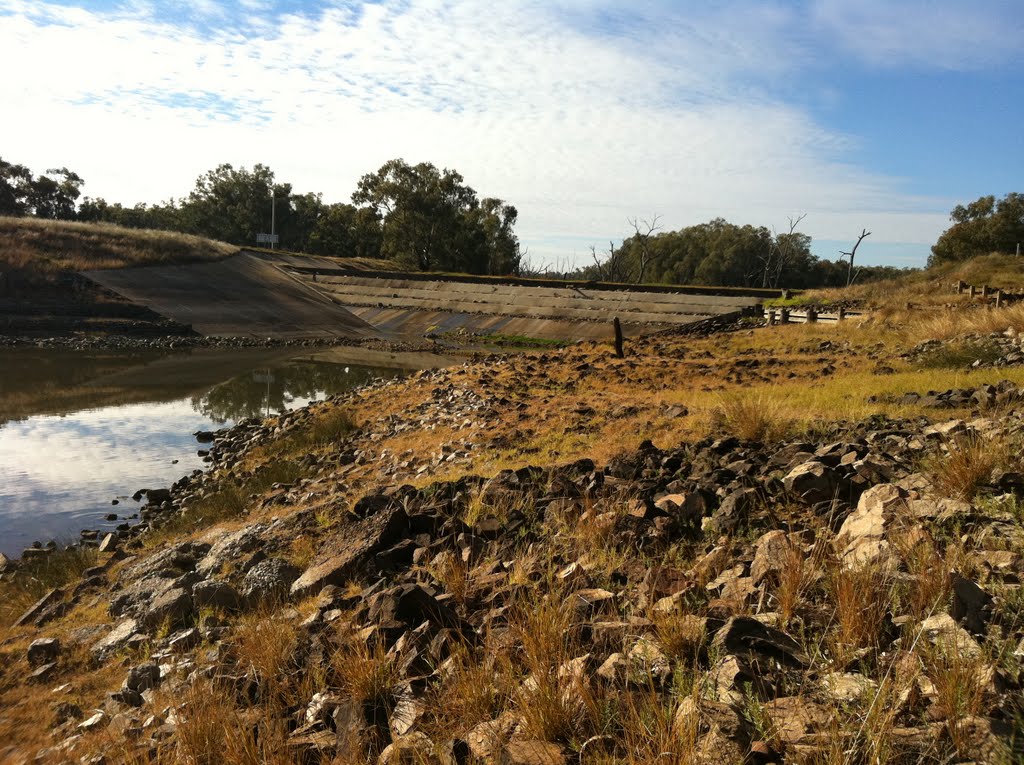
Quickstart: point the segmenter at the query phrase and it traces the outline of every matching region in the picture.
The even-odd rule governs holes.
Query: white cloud
[[[811,15],[819,30],[835,40],[844,51],[880,67],[899,67],[909,64],[924,68],[971,69],[1020,57],[1020,40],[1024,30],[1024,8],[1018,0],[978,0],[969,4],[958,0],[856,0],[813,0]]]
[[[128,203],[185,195],[199,174],[221,162],[268,164],[299,191],[322,190],[328,200],[347,199],[359,176],[395,156],[457,168],[481,194],[505,197],[520,208],[519,236],[538,258],[561,258],[569,254],[554,242],[577,238],[599,243],[623,235],[628,217],[659,212],[671,228],[720,215],[737,221],[779,225],[791,213],[808,212],[806,230],[816,237],[841,239],[884,216],[892,241],[932,242],[945,221],[946,201],[906,199],[896,181],[843,164],[855,139],[823,129],[802,109],[773,98],[764,83],[803,66],[811,53],[794,12],[781,6],[734,4],[700,16],[667,1],[616,12],[615,4],[514,0],[504,3],[388,0],[355,13],[349,3],[307,15],[250,17],[215,32],[170,25],[139,2],[110,15],[50,4],[0,0],[0,69],[23,74],[0,81],[0,99],[23,118],[4,122],[4,154],[33,167],[68,165],[87,179],[86,193]],[[825,0],[813,7],[819,28],[852,38],[865,18]],[[206,0],[186,3],[201,14],[213,14]],[[250,13],[261,0],[245,0]]]

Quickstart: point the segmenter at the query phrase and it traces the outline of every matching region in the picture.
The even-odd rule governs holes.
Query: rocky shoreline
[[[977,486],[984,505],[937,494],[923,463],[956,450],[962,439],[1005,440],[1023,436],[1019,391],[1003,384],[983,393],[1002,396],[999,415],[931,424],[926,420],[875,420],[827,426],[813,438],[765,444],[724,436],[662,450],[648,441],[599,467],[587,459],[432,484],[422,489],[396,484],[363,495],[326,531],[316,519],[332,501],[325,484],[345,480],[345,467],[379,457],[361,449],[373,432],[341,439],[327,454],[308,456],[309,479],[273,487],[259,499],[263,510],[321,496],[313,507],[143,553],[141,536],[184,514],[255,447],[303,430],[316,414],[339,400],[209,434],[211,471],[185,477],[166,490],[150,491],[142,522],[106,547],[110,555],[71,588],[50,592],[18,621],[40,628],[89,598],[105,603],[114,625],[83,628],[72,637],[102,666],[119,656],[146,654],[129,665],[121,688],[95,711],[63,705],[55,719],[57,746],[41,756],[68,757],[100,729],[122,739],[133,754],[154,757],[188,724],[191,689],[204,688],[242,709],[263,708],[276,680],[250,666],[237,651],[235,627],[250,613],[275,613],[290,635],[286,663],[298,677],[327,677],[282,713],[286,748],[315,763],[353,752],[381,763],[491,761],[540,765],[623,757],[625,739],[593,728],[579,699],[620,699],[641,689],[674,708],[670,728],[686,732],[698,762],[802,760],[826,755],[845,708],[871,708],[892,678],[899,678],[899,694],[886,699],[886,734],[903,757],[925,757],[943,747],[982,762],[1009,755],[1007,731],[1018,709],[1023,678],[984,658],[998,644],[1024,655],[1024,626],[997,608],[1024,576],[1019,525],[1011,509],[1024,495],[1024,474],[994,469]],[[548,675],[514,673],[508,707],[492,718],[461,722],[446,733],[437,697],[466,653],[492,657],[502,644],[529,653],[518,619],[542,602],[564,639]],[[868,588],[858,606],[869,608],[883,579],[905,588],[905,603],[883,599],[869,639],[851,632],[817,656],[809,654],[806,634],[832,635],[829,599],[843,596],[843,576]],[[947,707],[936,657],[965,656],[978,674],[978,706],[960,720]],[[372,650],[390,673],[380,696],[364,698],[335,673],[331,655]],[[65,643],[44,634],[26,653],[30,682],[57,682]],[[544,736],[530,708],[551,692],[580,738]],[[677,699],[674,689],[681,672],[701,674],[711,691]],[[949,592],[949,611],[915,601],[915,586]],[[318,541],[307,564],[295,563],[288,544],[303,535]],[[953,544],[963,547],[961,565],[946,569],[940,553]],[[842,746],[871,749],[849,729]],[[691,563],[672,563],[685,548]]]

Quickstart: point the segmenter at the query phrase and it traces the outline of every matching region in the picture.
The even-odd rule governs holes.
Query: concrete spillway
[[[251,254],[243,253],[217,262],[85,272],[88,278],[109,289],[168,318],[193,327],[199,333],[211,336],[244,336],[285,338],[318,337],[368,338],[380,336],[374,328],[318,291],[291,277],[273,263]]]
[[[724,290],[667,289],[459,277],[346,270],[331,259],[244,252],[224,260],[210,263],[87,272],[88,278],[205,335],[245,335],[265,337],[324,337],[410,339],[453,331],[569,340],[608,339],[612,319],[618,316],[628,337],[737,312],[757,304],[763,297]]]

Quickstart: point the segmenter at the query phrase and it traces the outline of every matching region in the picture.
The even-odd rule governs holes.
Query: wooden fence
[[[769,325],[797,323],[833,323],[862,316],[861,312],[852,312],[841,307],[833,312],[820,312],[812,308],[796,310],[785,307],[762,307],[763,315]]]
[[[994,288],[987,285],[978,286],[969,284],[961,280],[952,286],[958,295],[967,294],[971,299],[993,304],[997,308],[1021,301],[1024,297],[1024,293],[1007,291],[1000,288]]]

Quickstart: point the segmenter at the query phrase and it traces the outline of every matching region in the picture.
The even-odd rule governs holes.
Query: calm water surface
[[[0,351],[0,552],[15,557],[34,541],[78,539],[81,529],[109,530],[138,512],[139,504],[130,498],[137,489],[165,487],[203,464],[193,432],[226,427],[248,417],[278,413],[365,383],[375,377],[396,376],[396,370],[315,361],[278,351],[199,351],[175,355],[102,353],[20,350]],[[107,513],[117,513],[118,520],[105,521]]]

